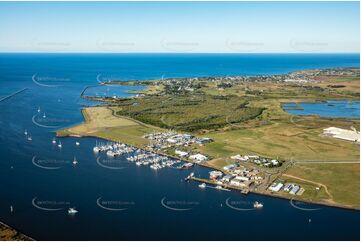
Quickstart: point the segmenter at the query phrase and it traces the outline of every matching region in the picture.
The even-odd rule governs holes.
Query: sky
[[[360,19],[359,2],[0,2],[0,52],[137,52],[234,53],[287,53],[359,52]]]

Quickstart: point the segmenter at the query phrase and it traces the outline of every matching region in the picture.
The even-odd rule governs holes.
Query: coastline
[[[73,129],[70,127],[57,132],[57,136],[93,137],[95,137],[111,141],[121,142],[132,145],[138,148],[144,149],[145,143],[138,142],[139,140],[133,139],[130,141],[123,137],[123,132],[120,136],[112,135],[110,131],[104,132],[100,132],[95,128],[94,130],[94,124],[100,121],[96,119],[93,120],[83,107],[82,112],[84,120],[81,126],[86,126],[94,120],[93,126],[87,127],[85,129]],[[262,188],[262,191],[252,190],[250,192],[261,195],[275,197],[283,199],[299,201],[307,203],[360,211],[359,205],[350,203],[336,202],[332,200],[328,201],[324,198],[318,198],[319,201],[313,201],[314,198],[307,197],[303,198],[297,197],[291,197],[286,194],[277,194],[269,192],[266,188]],[[79,96],[84,99],[99,101],[103,103],[110,102],[110,105],[99,105],[96,107],[101,107],[110,111],[112,118],[118,118],[120,123],[122,123],[126,120],[145,128],[157,128],[162,129],[157,126],[151,125],[127,116],[118,115],[116,110],[112,108],[114,100],[108,97],[100,98],[82,95],[84,92]],[[357,97],[348,93],[340,96],[336,94],[321,96],[312,96],[310,97],[306,95],[295,98],[290,97],[285,99],[288,102],[294,101],[300,103],[321,103],[327,100],[345,100],[360,101]],[[115,80],[98,84],[101,85],[115,84],[120,85],[141,85],[145,87],[142,91],[142,93],[150,97],[155,93],[149,89],[161,86],[160,90],[163,90],[164,86],[160,80],[149,80],[137,82],[136,80],[126,81],[120,81]],[[269,109],[274,111],[276,121],[280,117],[290,119],[292,124],[295,116],[289,114],[281,107],[284,102],[283,97],[276,96],[274,100],[279,101],[279,107]],[[151,151],[157,154],[164,155],[184,161],[194,163],[200,166],[224,172],[220,165],[215,165],[210,162],[202,163],[197,163],[191,160],[180,159],[169,154],[164,153],[161,151]],[[326,121],[327,125],[338,125],[333,123],[328,124],[327,122],[334,122],[332,121],[342,122],[346,121],[350,118],[324,118],[316,116],[319,121]],[[293,72],[294,74],[303,75],[299,73],[308,73],[308,75],[317,77],[313,70],[309,71],[306,70],[298,72]],[[222,186],[236,190],[242,191],[241,188],[230,186],[226,184],[222,184]],[[314,88],[312,83],[310,84],[300,83],[300,88],[304,87],[303,85],[310,85],[312,90],[319,90]],[[314,83],[319,83],[324,86],[330,83],[321,83],[317,81]],[[266,187],[270,186],[270,181],[267,179]],[[328,69],[320,69],[327,74]],[[187,80],[190,78],[175,78],[182,80],[182,79]],[[203,181],[213,184],[211,180]],[[274,75],[273,78],[279,78],[279,75]],[[275,84],[274,80],[269,83],[273,85]],[[101,128],[104,128],[104,122],[102,122]],[[285,170],[280,173],[281,176],[285,171]],[[264,83],[268,83],[267,79]],[[243,78],[250,78],[248,77],[240,77]],[[79,127],[77,125],[72,127]],[[264,78],[262,75],[260,78]],[[85,90],[89,87],[85,87]],[[344,68],[338,69],[343,70]],[[262,103],[256,105],[261,105]]]
[[[297,198],[291,198],[278,194],[267,192],[263,192],[252,190],[250,190],[247,192],[265,196],[266,196],[293,201],[297,201],[312,204],[325,206],[344,209],[358,211],[360,211],[360,208],[356,208],[351,206],[326,202],[322,201],[309,201],[309,200],[296,197]],[[191,160],[187,160],[167,154],[162,152],[152,151],[152,152],[157,154],[166,156],[180,160],[184,162],[192,163],[198,165],[202,167],[209,168],[223,172],[224,171],[216,167],[209,164],[202,163],[198,163]],[[94,135],[90,135],[86,136],[70,134],[60,134],[57,132],[57,137],[94,137],[104,139],[110,141],[117,142],[117,140],[113,140],[105,137]],[[211,180],[199,178],[192,178],[193,180],[198,181],[204,182],[209,184],[218,185]],[[82,114],[84,119],[84,123],[88,122],[90,119],[85,109],[82,109]],[[242,192],[240,188],[227,185],[228,184],[222,184],[223,187]],[[131,144],[137,148],[144,149],[144,147],[137,145]],[[112,115],[114,115],[114,110],[110,109],[112,111]],[[128,119],[133,120],[132,118],[126,117]],[[106,108],[109,109],[109,107]]]
[[[35,241],[35,239],[24,234],[20,231],[17,229],[15,229],[4,223],[0,221],[0,240],[4,240],[19,241]]]
[[[249,193],[257,194],[258,195],[271,197],[291,201],[295,201],[307,203],[309,204],[320,205],[324,206],[337,208],[351,210],[356,211],[360,211],[360,209],[345,205],[328,203],[327,202],[315,201],[310,201],[300,198],[296,197],[294,198],[290,198],[280,195],[274,193],[266,192],[262,192],[251,190],[250,189]],[[213,180],[192,177],[194,178],[190,178],[198,182],[202,182],[213,185],[218,185],[212,181]],[[234,190],[241,191],[239,188],[223,184],[222,186],[228,189]]]

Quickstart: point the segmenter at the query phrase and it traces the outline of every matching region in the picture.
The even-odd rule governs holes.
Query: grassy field
[[[359,127],[359,121],[341,120],[334,120],[322,119],[318,117],[299,117],[287,114],[280,106],[280,100],[267,100],[267,102],[261,101],[253,104],[267,107],[261,116],[254,120],[245,123],[241,125],[235,125],[234,129],[228,129],[207,133],[208,137],[212,138],[215,142],[199,148],[201,152],[208,154],[216,158],[239,154],[256,154],[268,157],[278,158],[286,160],[336,160],[359,160],[359,145],[353,143],[322,136],[323,129],[332,126],[347,128],[351,126]]]
[[[112,114],[118,110],[114,110],[104,107],[93,107],[83,109],[83,113],[85,120],[85,122],[79,125],[66,129],[58,131],[57,134],[59,136],[90,136],[98,137],[110,140],[122,142],[133,145],[142,146],[148,143],[147,139],[141,138],[144,134],[153,132],[161,130],[161,129],[147,125],[145,125],[139,122],[126,117],[117,117]]]
[[[360,189],[360,164],[342,163],[343,164],[323,163],[306,164],[304,163],[300,164],[296,164],[286,171],[282,179],[289,181],[294,181],[304,185],[307,191],[301,196],[305,199],[312,201],[322,201],[336,205],[345,205],[354,208],[360,208],[360,197],[359,193]],[[314,189],[318,187],[322,188],[318,191]]]

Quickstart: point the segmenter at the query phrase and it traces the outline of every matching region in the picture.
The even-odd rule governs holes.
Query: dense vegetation
[[[223,127],[229,124],[243,122],[247,120],[253,119],[262,113],[263,108],[248,107],[248,99],[233,96],[189,95],[170,96],[170,95],[147,97],[136,100],[121,100],[118,104],[121,109],[117,114],[125,116],[129,116],[142,122],[164,128],[175,129],[186,131],[195,131],[205,129],[214,129]]]

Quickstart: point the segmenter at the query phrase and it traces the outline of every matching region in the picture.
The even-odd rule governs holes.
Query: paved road
[[[299,164],[301,163],[305,164],[309,163],[316,164],[359,164],[360,162],[361,161],[353,161],[295,161],[293,162]]]

